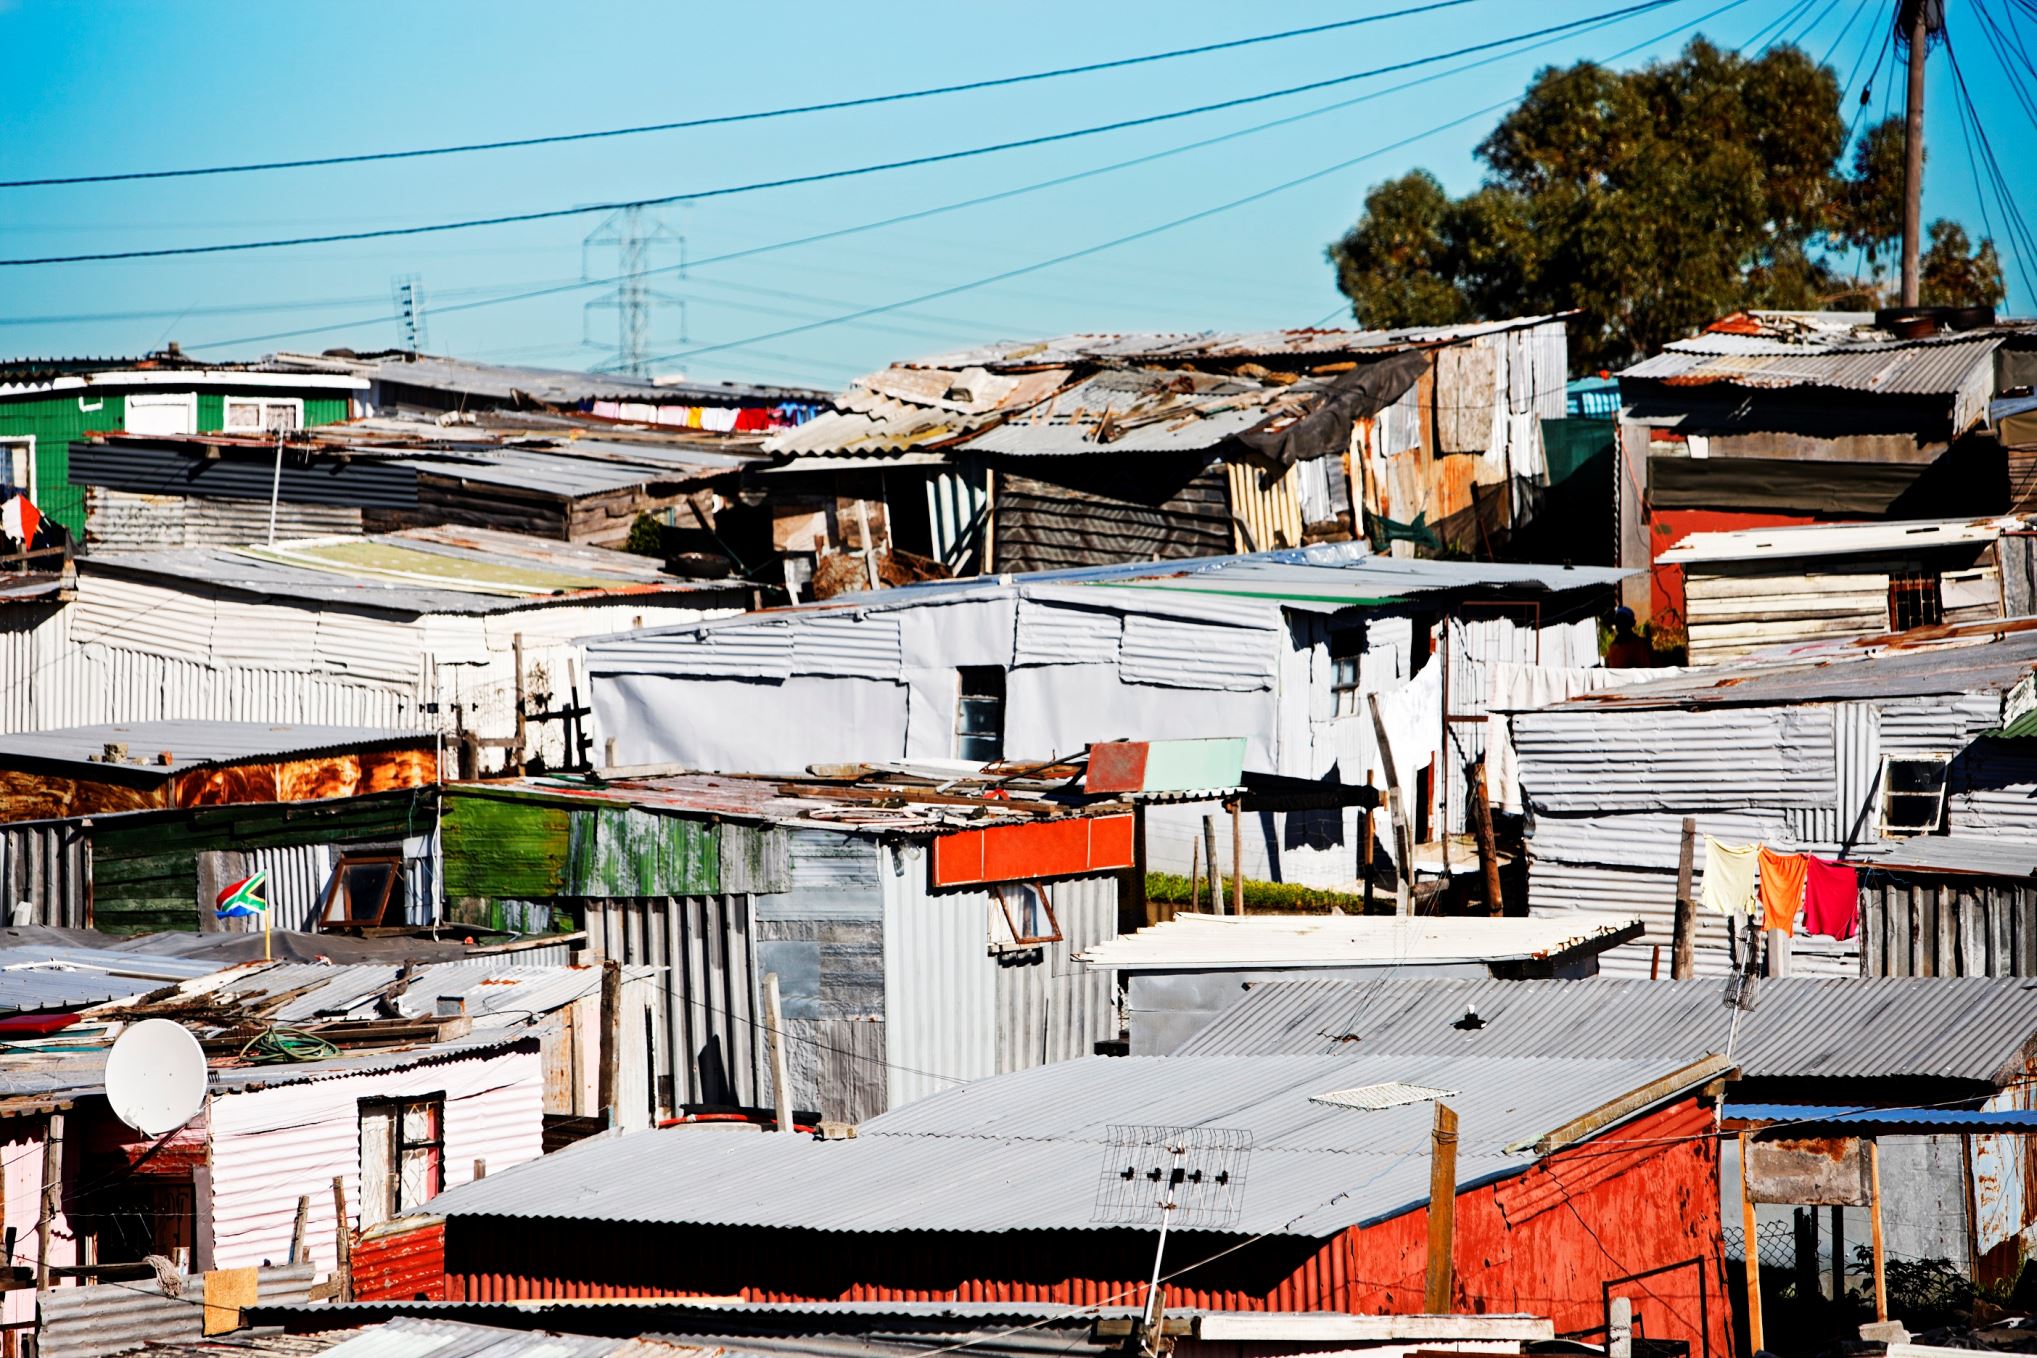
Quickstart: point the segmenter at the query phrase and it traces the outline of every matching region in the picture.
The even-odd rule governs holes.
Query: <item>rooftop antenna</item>
[[[180,1024],[166,1019],[149,1019],[128,1026],[110,1050],[104,1072],[108,1102],[121,1121],[146,1137],[160,1137],[181,1127],[199,1112],[206,1094],[208,1069],[205,1057],[197,1039]]]
[[[1165,1246],[1171,1227],[1219,1229],[1235,1225],[1241,1213],[1245,1174],[1251,1148],[1251,1132],[1240,1129],[1111,1124],[1100,1173],[1093,1221],[1104,1224],[1159,1226],[1154,1259],[1142,1320],[1141,1351],[1149,1358],[1156,1358],[1168,1348],[1163,1335],[1164,1294],[1161,1282]]]
[[[392,279],[392,294],[405,350],[414,354],[425,352],[429,346],[425,312],[424,292],[421,274],[406,274]]]
[[[583,309],[583,340],[585,314],[596,309],[613,309],[618,317],[617,349],[602,369],[638,378],[648,378],[648,353],[651,307],[662,303],[680,308],[681,344],[686,343],[685,299],[649,287],[646,283],[653,246],[669,245],[677,247],[679,275],[685,277],[685,239],[660,220],[647,215],[642,205],[630,204],[612,211],[583,239],[583,280],[590,277],[587,253],[591,248],[614,246],[618,259],[614,292],[587,303]]]

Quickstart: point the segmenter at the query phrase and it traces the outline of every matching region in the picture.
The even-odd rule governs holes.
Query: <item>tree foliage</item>
[[[1822,308],[1859,295],[1845,251],[1873,265],[1873,292],[1901,225],[1902,129],[1899,120],[1868,129],[1844,167],[1847,133],[1836,76],[1792,47],[1749,59],[1699,38],[1675,58],[1623,73],[1587,63],[1539,72],[1524,98],[1479,146],[1486,182],[1465,197],[1453,198],[1422,169],[1371,188],[1360,221],[1327,251],[1359,324],[1392,327],[1581,309],[1573,355],[1587,369],[1626,362],[1740,308]],[[1934,224],[1927,300],[1994,302],[2002,296],[1999,262],[1989,240],[1974,248],[1957,222]]]

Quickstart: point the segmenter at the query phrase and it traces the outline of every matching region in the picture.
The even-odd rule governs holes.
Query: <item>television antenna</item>
[[[209,1073],[205,1057],[197,1039],[179,1023],[164,1019],[149,1019],[128,1026],[114,1044],[106,1062],[105,1081],[108,1102],[121,1121],[145,1136],[158,1137],[175,1130],[194,1118],[204,1103]]]
[[[1142,1351],[1150,1357],[1163,1352],[1162,1318],[1164,1306],[1161,1278],[1166,1241],[1171,1227],[1219,1229],[1235,1225],[1241,1216],[1245,1173],[1251,1150],[1251,1132],[1241,1129],[1112,1124],[1100,1172],[1093,1221],[1104,1224],[1159,1226],[1143,1320]]]

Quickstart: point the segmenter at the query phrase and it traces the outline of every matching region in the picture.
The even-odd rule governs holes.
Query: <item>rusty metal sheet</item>
[[[182,807],[210,806],[278,801],[278,766],[264,763],[258,764],[200,768],[177,776],[171,789],[169,804]]]
[[[1867,1205],[1871,1199],[1868,1166],[1862,1139],[1855,1137],[1818,1137],[1751,1141],[1748,1145],[1746,1172],[1748,1197],[1757,1202],[1805,1205]]]

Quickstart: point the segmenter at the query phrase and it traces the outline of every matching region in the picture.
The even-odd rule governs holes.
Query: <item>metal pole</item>
[[[1162,1217],[1145,1307],[1145,1352],[1156,1355],[1161,1352],[1162,1299],[1161,1278],[1165,1246],[1171,1221],[1171,1215],[1176,1206],[1175,1196],[1176,1184],[1181,1177],[1185,1147],[1178,1146],[1173,1149],[1173,1163],[1167,1178],[1165,1201],[1161,1202]]]
[[[1926,59],[1928,44],[1928,0],[1906,0],[1909,52],[1906,108],[1900,304],[1905,307],[1918,306],[1920,298],[1921,197],[1924,155],[1924,107]]]
[[[777,1130],[784,1132],[794,1131],[788,1067],[782,1031],[782,1017],[779,978],[776,972],[768,972],[764,978],[764,996],[768,1024],[767,1031],[774,1088],[775,1111]]]
[[[1694,974],[1694,938],[1696,927],[1696,909],[1692,886],[1695,840],[1695,818],[1686,816],[1682,821],[1676,894],[1671,971],[1671,979],[1688,979]]]
[[[273,546],[275,542],[280,490],[280,477],[285,438],[283,432],[279,430],[277,436],[275,460],[272,481],[272,492],[268,521],[267,544]]]

